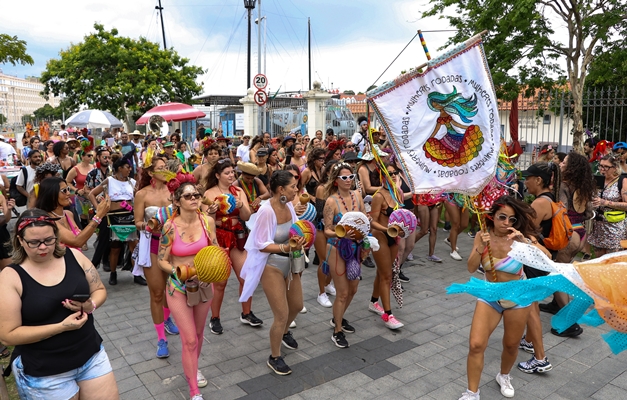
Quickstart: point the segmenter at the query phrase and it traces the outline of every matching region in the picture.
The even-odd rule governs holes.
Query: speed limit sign
[[[257,105],[261,106],[265,104],[267,102],[268,98],[267,93],[262,90],[258,90],[254,95],[254,100]]]
[[[256,74],[253,80],[254,87],[260,90],[262,90],[266,88],[268,82],[266,76],[263,74]]]

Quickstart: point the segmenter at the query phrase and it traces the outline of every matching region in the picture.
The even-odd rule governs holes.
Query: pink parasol
[[[147,124],[151,116],[158,115],[164,118],[167,122],[191,120],[198,118],[205,117],[205,113],[189,105],[181,103],[169,102],[152,108],[136,121],[136,124]]]

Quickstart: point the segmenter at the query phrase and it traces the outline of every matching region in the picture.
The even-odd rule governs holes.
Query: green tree
[[[33,112],[33,115],[38,119],[46,120],[50,121],[54,120],[61,119],[63,114],[63,111],[61,107],[53,107],[49,104],[46,104],[42,107],[41,107]]]
[[[7,34],[0,34],[0,64],[5,63],[10,63],[15,66],[18,63],[24,65],[28,64],[33,66],[34,62],[31,56],[26,53],[26,41],[20,40],[15,36],[11,36]]]
[[[0,114],[0,125],[5,124],[7,120],[7,118],[2,114]]]
[[[432,7],[424,16],[440,15],[459,31],[446,44],[460,43],[477,32],[488,31],[484,38],[484,46],[498,97],[503,100],[514,100],[525,87],[528,96],[538,88],[548,88],[568,81],[572,93],[574,106],[573,115],[573,147],[582,152],[583,127],[582,118],[582,95],[589,67],[595,55],[606,52],[618,35],[627,31],[627,13],[624,0],[518,0],[514,1],[496,0],[430,0]],[[566,43],[559,40],[554,27],[566,28]],[[560,67],[558,62],[566,62],[566,76]]]
[[[23,126],[24,125],[29,122],[33,123],[35,120],[34,116],[30,114],[24,114],[21,118]]]
[[[355,92],[352,90],[345,90],[344,89],[343,94],[348,95],[355,95]]]
[[[50,59],[40,81],[45,85],[42,95],[47,99],[51,93],[57,96],[63,93],[65,109],[78,109],[80,105],[85,104],[90,108],[108,110],[121,119],[126,119],[131,126],[131,114],[136,119],[155,105],[170,101],[190,103],[193,97],[201,93],[203,85],[196,82],[197,76],[203,73],[202,68],[188,65],[189,59],[181,58],[173,49],[161,50],[158,44],[149,41],[142,37],[137,40],[118,36],[117,28],[107,32],[102,25],[95,23],[96,32],[86,36],[82,43],[72,45],[60,53],[60,59]]]

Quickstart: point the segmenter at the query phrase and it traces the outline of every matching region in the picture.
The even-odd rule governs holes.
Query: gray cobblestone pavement
[[[331,310],[320,306],[316,301],[317,289],[315,267],[308,268],[303,275],[303,290],[307,313],[299,314],[293,334],[299,345],[299,350],[282,349],[286,363],[294,370],[291,375],[283,377],[273,374],[265,363],[270,353],[268,335],[272,314],[260,286],[253,297],[253,311],[265,323],[257,329],[239,322],[240,307],[234,273],[230,279],[221,313],[224,334],[215,336],[206,328],[199,368],[210,383],[201,390],[206,399],[354,399],[458,399],[466,387],[466,365],[467,345],[475,298],[467,295],[445,295],[445,287],[454,282],[465,282],[469,277],[465,263],[452,260],[443,241],[446,234],[440,228],[436,253],[445,261],[439,265],[426,260],[426,236],[414,249],[415,260],[407,263],[403,270],[412,282],[403,284],[405,300],[403,309],[394,308],[394,314],[406,326],[397,331],[388,330],[378,316],[368,310],[375,269],[362,267],[363,280],[346,316],[357,332],[347,335],[349,349],[338,349],[331,341],[332,329],[329,325]],[[102,279],[108,290],[108,301],[95,312],[97,326],[114,369],[122,399],[190,399],[181,364],[181,344],[178,336],[168,336],[170,357],[162,360],[155,357],[157,339],[149,309],[148,288],[134,284],[130,272],[118,272],[118,286],[108,286],[108,274],[101,271]],[[607,331],[606,325],[596,328],[584,326],[584,333],[576,338],[561,338],[550,334],[550,315],[542,313],[545,350],[554,368],[546,374],[526,374],[514,368],[511,373],[517,399],[607,399],[612,400],[627,399],[627,354],[613,355],[599,335]],[[502,325],[495,330],[485,354],[485,365],[480,386],[482,399],[503,399],[494,377],[499,372],[502,332]],[[459,236],[460,254],[465,258],[471,247],[471,239],[464,233]],[[517,362],[528,360],[529,355],[521,350]],[[93,241],[87,256],[92,255]]]

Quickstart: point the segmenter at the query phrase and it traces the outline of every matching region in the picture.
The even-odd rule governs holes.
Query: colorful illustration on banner
[[[483,134],[478,125],[464,125],[456,121],[451,114],[455,114],[465,123],[472,123],[471,118],[477,114],[477,99],[476,94],[466,97],[457,92],[457,88],[453,85],[453,92],[446,94],[435,92],[429,94],[427,104],[431,110],[440,114],[433,132],[423,147],[426,156],[433,161],[443,166],[450,167],[458,167],[464,165],[476,157],[482,149],[481,145],[484,141]],[[439,139],[435,137],[440,133],[443,126],[446,130],[445,135]]]

